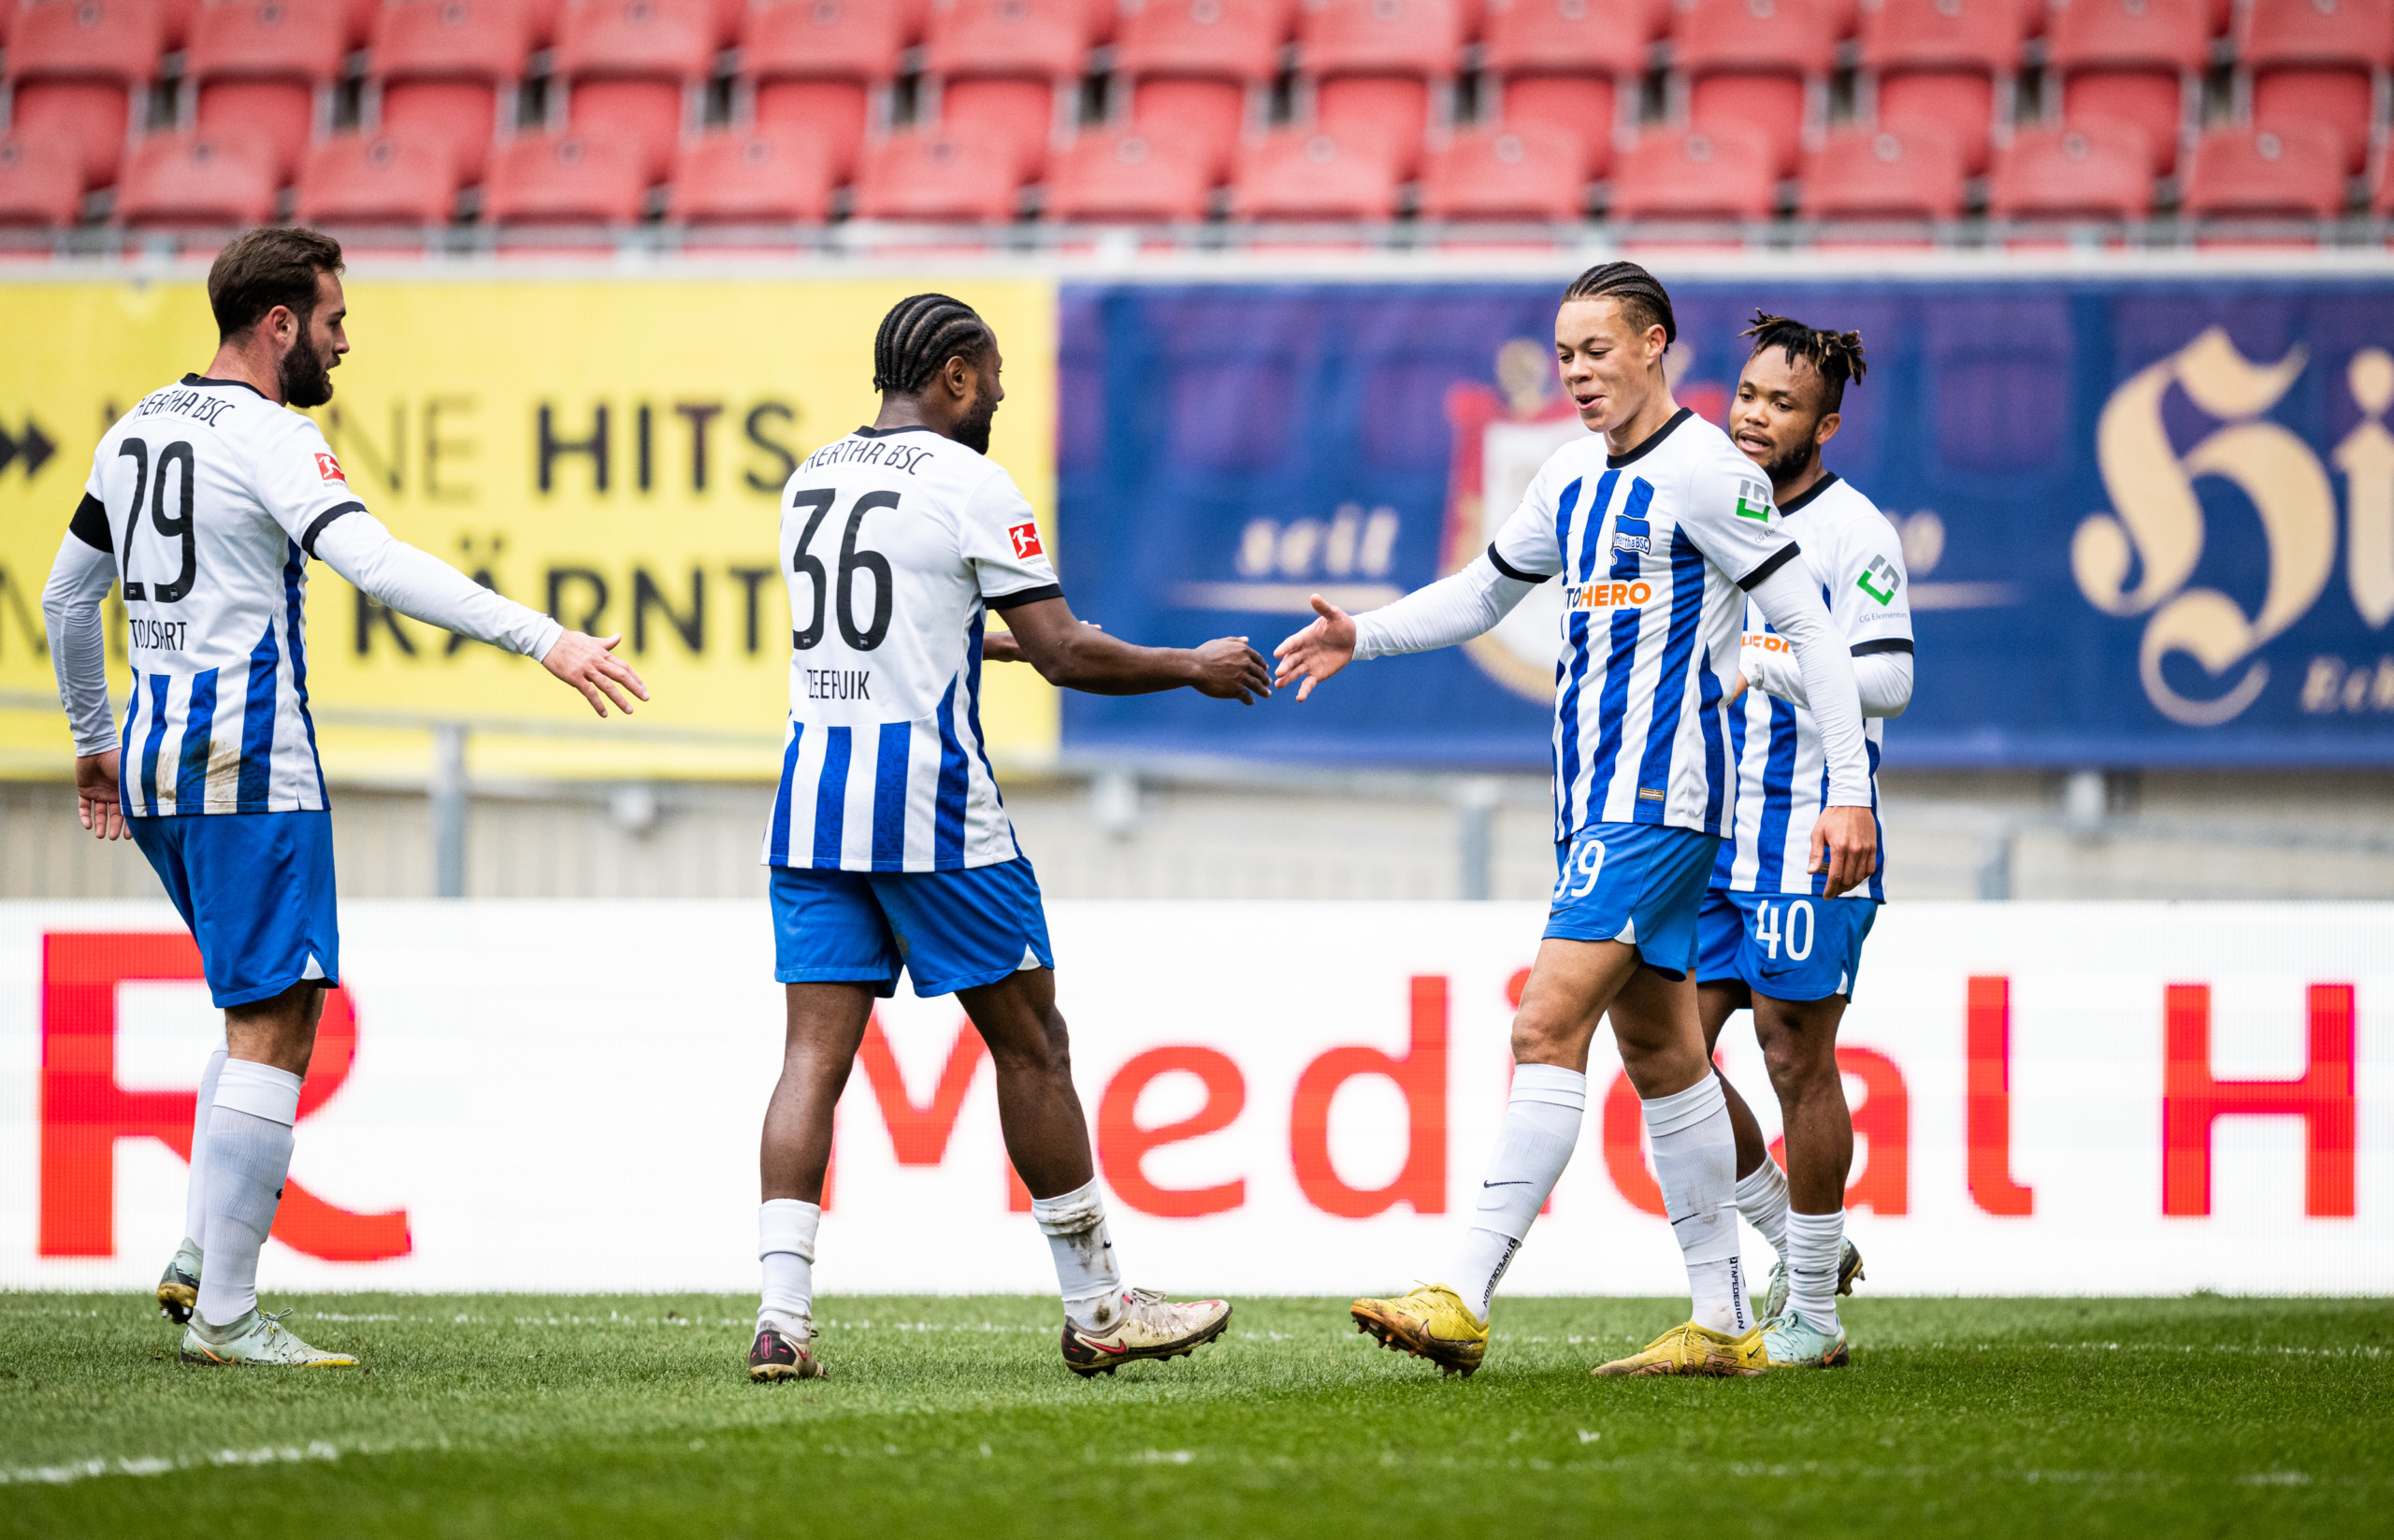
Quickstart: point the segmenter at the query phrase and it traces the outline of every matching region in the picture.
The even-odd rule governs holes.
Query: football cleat
[[[195,1315],[183,1335],[179,1356],[183,1364],[225,1367],[271,1366],[308,1368],[349,1368],[359,1364],[354,1357],[317,1349],[303,1342],[280,1323],[289,1310],[267,1314],[254,1307],[225,1328],[210,1327]]]
[[[1482,1364],[1487,1347],[1490,1329],[1472,1314],[1450,1286],[1431,1282],[1395,1298],[1355,1300],[1349,1310],[1360,1332],[1374,1336],[1387,1348],[1431,1360],[1443,1373],[1469,1376]]]
[[[829,1377],[823,1365],[810,1353],[811,1338],[793,1335],[771,1327],[761,1327],[748,1355],[747,1374],[752,1382],[765,1383],[787,1380]]]
[[[1124,1362],[1187,1356],[1225,1331],[1233,1308],[1225,1300],[1208,1300],[1179,1303],[1168,1303],[1160,1292],[1142,1288],[1124,1289],[1111,1325],[1100,1331],[1086,1331],[1066,1319],[1060,1346],[1066,1365],[1084,1379],[1102,1374],[1113,1374]]]
[[[1771,1270],[1765,1303],[1760,1314],[1762,1319],[1767,1322],[1787,1314],[1790,1288],[1788,1266],[1782,1255]],[[1842,1237],[1837,1293],[1849,1297],[1853,1292],[1853,1284],[1865,1278],[1862,1258],[1851,1239]]]
[[[186,1237],[160,1276],[155,1296],[162,1315],[175,1324],[189,1324],[195,1309],[202,1264],[202,1252],[197,1244]]]
[[[1745,1377],[1761,1375],[1771,1364],[1764,1347],[1763,1329],[1759,1324],[1738,1337],[1713,1331],[1691,1320],[1662,1334],[1639,1353],[1603,1364],[1591,1372],[1599,1376],[1696,1375]]]
[[[1848,1344],[1841,1324],[1833,1334],[1820,1330],[1800,1315],[1787,1314],[1763,1324],[1764,1346],[1770,1368],[1792,1367],[1837,1368],[1846,1366],[1850,1361]]]

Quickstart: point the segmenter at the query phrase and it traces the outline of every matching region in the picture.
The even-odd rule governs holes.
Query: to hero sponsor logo
[[[1565,609],[1569,612],[1588,612],[1622,607],[1642,607],[1651,597],[1652,587],[1644,581],[1565,584],[1564,588]]]

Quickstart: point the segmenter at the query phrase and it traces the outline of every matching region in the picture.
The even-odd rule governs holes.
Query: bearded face
[[[976,453],[987,454],[989,448],[993,418],[998,404],[990,396],[984,395],[971,411],[957,424],[955,433],[957,440]]]
[[[284,400],[291,406],[305,410],[326,404],[333,397],[334,386],[329,375],[338,356],[328,348],[320,350],[313,338],[312,315],[303,326],[292,349],[278,365],[278,378]]]

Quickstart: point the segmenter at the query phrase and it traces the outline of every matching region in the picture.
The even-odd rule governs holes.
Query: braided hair
[[[873,389],[886,394],[913,395],[923,389],[951,357],[976,367],[994,345],[993,332],[972,308],[944,294],[915,294],[898,303],[883,317],[875,339]]]
[[[1823,415],[1839,411],[1847,381],[1859,381],[1867,372],[1862,338],[1857,331],[1835,332],[1813,328],[1789,317],[1771,315],[1757,309],[1752,325],[1738,335],[1755,339],[1750,357],[1774,347],[1781,349],[1790,362],[1810,361],[1824,381]]]
[[[1641,335],[1657,324],[1664,327],[1666,347],[1676,341],[1677,328],[1671,301],[1663,285],[1646,269],[1634,262],[1617,261],[1592,266],[1577,278],[1566,289],[1563,302],[1610,297],[1620,305],[1624,316]]]

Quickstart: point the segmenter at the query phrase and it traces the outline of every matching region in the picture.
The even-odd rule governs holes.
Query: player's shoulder
[[[1834,538],[1839,543],[1877,553],[1900,550],[1900,536],[1875,502],[1850,482],[1833,473],[1806,496],[1803,505],[1813,528]],[[1793,505],[1781,511],[1795,512]]]

